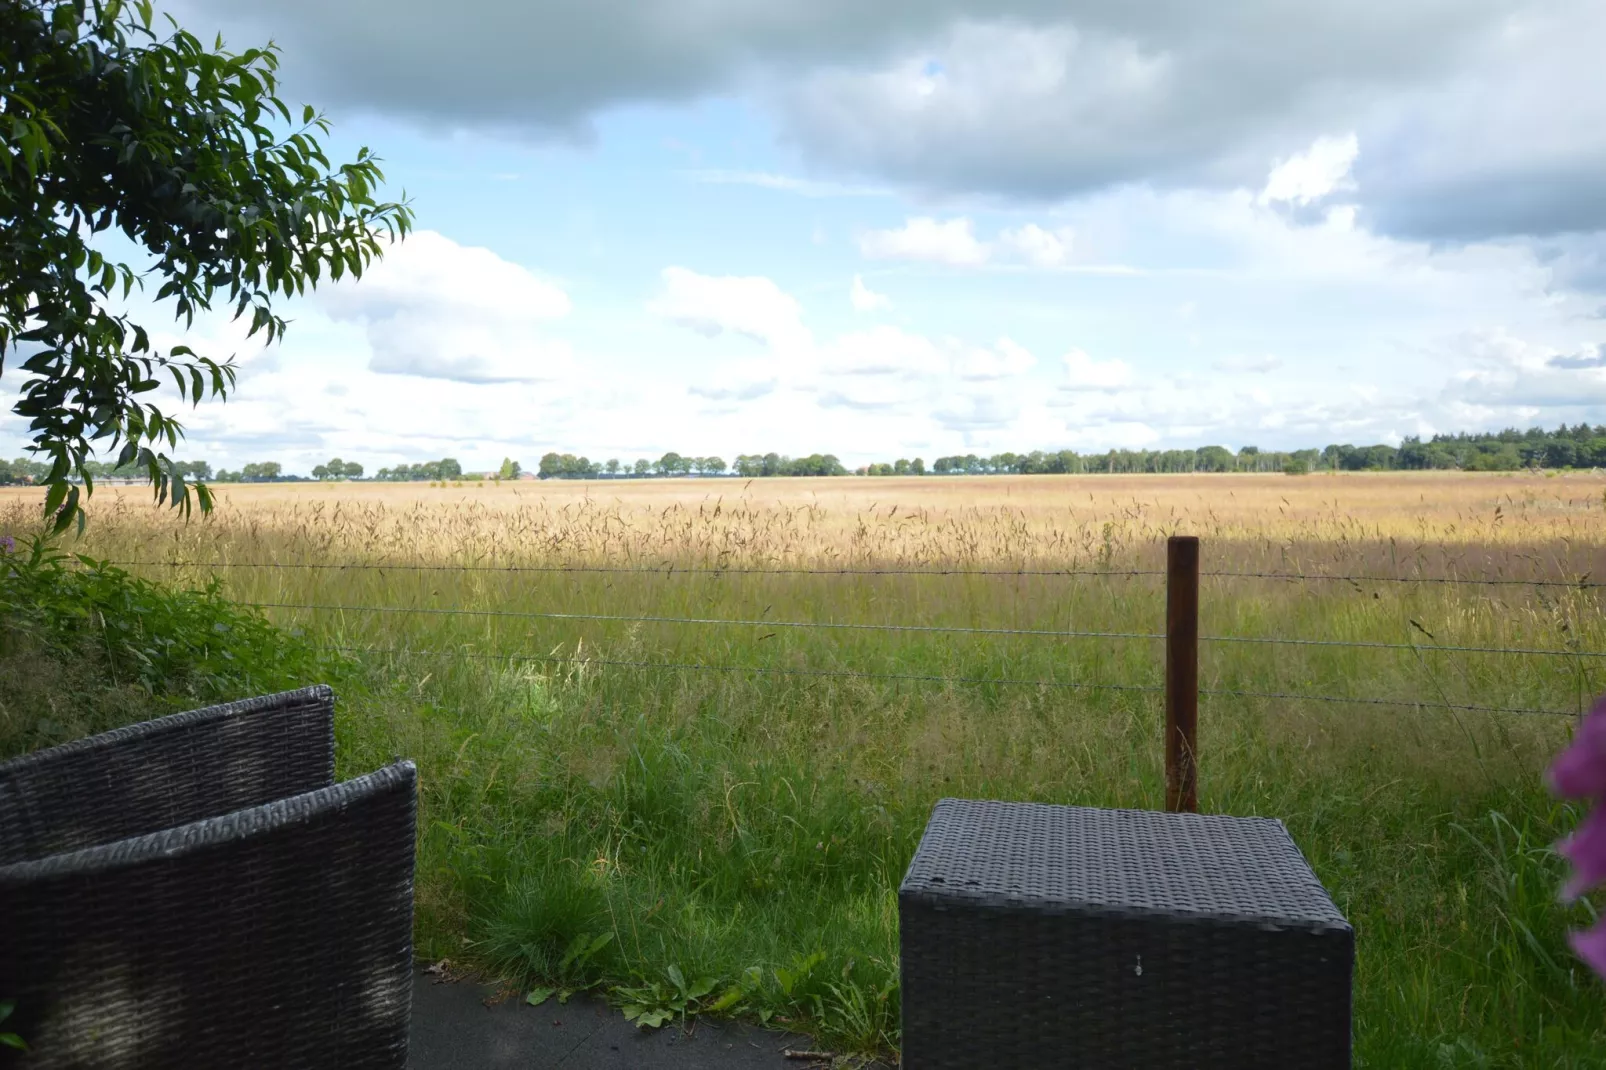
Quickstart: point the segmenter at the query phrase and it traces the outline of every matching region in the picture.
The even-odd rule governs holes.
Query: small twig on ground
[[[834,1052],[786,1049],[783,1053],[783,1057],[790,1060],[833,1061],[836,1057]]]

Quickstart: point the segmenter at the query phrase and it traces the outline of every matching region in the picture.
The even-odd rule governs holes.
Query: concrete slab
[[[657,1030],[641,1030],[627,1022],[618,1011],[595,997],[578,996],[562,1006],[554,998],[539,1007],[530,1007],[517,994],[501,1000],[499,988],[470,981],[442,981],[421,971],[415,976],[409,1070],[547,1070],[776,1070],[824,1065],[785,1058],[786,1050],[810,1050],[813,1044],[807,1036],[771,1031],[740,1023],[694,1019],[689,1031],[674,1023]]]

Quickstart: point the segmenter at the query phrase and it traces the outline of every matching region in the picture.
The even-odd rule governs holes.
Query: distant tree
[[[517,480],[522,472],[520,463],[510,458],[505,457],[497,473],[497,478],[503,480]]]
[[[718,475],[723,474],[727,469],[727,464],[723,458],[716,456],[703,457],[703,470],[705,474]]]
[[[314,478],[321,481],[327,479],[330,474],[328,467],[320,464],[313,467],[311,473]]]
[[[345,462],[343,476],[349,479],[361,479],[364,474],[364,468],[362,464],[355,462]]]
[[[917,476],[926,474],[926,468],[925,463],[922,458],[916,457],[910,463],[910,473]]]
[[[636,476],[644,476],[648,474],[652,471],[652,463],[643,457],[635,461],[632,467]]]
[[[271,482],[280,480],[282,470],[281,465],[277,462],[246,463],[241,474],[241,480],[247,482]]]
[[[452,480],[459,479],[463,473],[460,463],[454,458],[443,458],[439,463],[440,474],[437,478]]]
[[[675,452],[668,452],[661,457],[655,467],[661,475],[671,476],[681,473],[685,468],[685,459],[679,454]]]
[[[621,462],[616,458],[612,458],[607,461],[605,467],[605,471],[611,476],[617,475],[620,471],[621,467]]]

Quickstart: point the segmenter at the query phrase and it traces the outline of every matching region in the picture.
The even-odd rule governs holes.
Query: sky
[[[302,473],[333,455],[377,467],[453,455],[470,471],[559,450],[593,458],[834,452],[846,463],[999,451],[1396,443],[1405,435],[1606,420],[1606,63],[1606,5],[1594,0],[1153,0],[570,0],[173,0],[167,8],[185,27],[238,48],[277,41],[286,99],[316,104],[333,123],[332,156],[371,146],[383,159],[391,195],[410,198],[419,229],[359,282],[335,284],[281,306],[293,322],[283,343],[267,351],[222,316],[180,333],[161,308],[139,309],[163,340],[240,362],[238,392],[189,412],[183,455],[230,467],[270,459]],[[21,421],[0,415],[0,454],[26,445]]]

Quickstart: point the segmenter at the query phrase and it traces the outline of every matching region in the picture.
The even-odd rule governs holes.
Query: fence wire
[[[352,613],[401,614],[628,623],[677,624],[691,626],[718,626],[1011,636],[1041,638],[1086,638],[1132,640],[1163,640],[1164,633],[1107,631],[1003,628],[961,626],[688,617],[498,610],[446,607],[371,606],[309,603],[254,602],[242,604],[265,609]],[[1331,647],[1443,653],[1467,653],[1606,658],[1606,652],[1513,647],[1495,647],[1440,644],[1426,645],[1372,641],[1329,640],[1252,636],[1205,636],[1198,637],[1204,642]]]
[[[686,662],[666,662],[546,655],[390,647],[330,646],[332,650],[366,655],[409,656],[502,661],[558,665],[619,667],[659,671],[757,674],[794,677],[1000,686],[1158,694],[1165,691],[1163,686],[1151,685],[995,677],[966,677],[935,674],[871,673],[848,670],[803,669]],[[1573,717],[1575,712],[1532,707],[1510,707],[1384,698],[1351,698],[1292,692],[1288,693],[1205,688],[1198,691],[1201,696],[1244,698],[1403,708],[1441,709],[1459,712]]]
[[[989,628],[985,627],[796,621],[755,619],[701,618],[530,611],[515,611],[425,607],[369,606],[258,602],[243,604],[259,608],[339,612],[412,614],[631,623],[656,623],[698,626],[725,626],[806,629],[1024,636],[1039,637],[1155,640],[1166,638],[1159,633]]]
[[[995,685],[1059,689],[1151,693],[1162,693],[1163,687],[1150,685],[994,677],[965,677],[933,674],[871,673],[849,670],[831,670],[607,659],[601,658],[421,649],[416,648],[331,646],[326,648],[351,653],[512,661],[537,663],[636,668],[649,670],[736,673],[860,680],[922,682],[969,685]]]
[[[671,564],[648,566],[430,564],[399,562],[361,562],[339,563],[305,562],[161,561],[132,560],[107,562],[118,567],[141,567],[223,569],[385,570],[435,572],[654,574],[663,575],[796,575],[838,577],[863,576],[935,576],[1135,578],[1167,576],[1164,569],[1077,569],[985,568],[971,569],[810,567],[678,566]],[[1587,574],[1575,580],[1434,576],[1405,576],[1220,570],[1199,572],[1201,578],[1280,580],[1284,581],[1486,586],[1510,586],[1596,590],[1606,588],[1606,581],[1594,581]]]
[[[1419,708],[1490,713],[1574,717],[1576,712],[1540,708],[1508,707],[1399,699],[1362,697],[1347,697],[1293,693],[1251,691],[1232,689],[1202,689],[1198,693],[1203,696],[1305,701],[1318,703]]]
[[[552,565],[434,564],[398,562],[274,562],[134,560],[109,562],[122,568],[221,569],[521,574],[610,574],[740,576],[766,575],[844,577],[860,576],[1145,578],[1167,576],[1164,569],[1005,569],[855,568],[568,564]],[[998,636],[1051,639],[1161,640],[1164,633],[1144,632],[692,617],[280,602],[244,603],[260,609],[339,613],[403,614],[722,627],[742,627]],[[1110,692],[1161,693],[1164,687],[1140,684],[777,667],[426,649],[403,647],[334,646],[327,648],[352,654],[495,660],[557,665],[601,666],[670,672],[747,673],[772,676],[976,686],[987,685]],[[1254,579],[1293,582],[1597,589],[1606,585],[1585,575],[1576,580],[1363,575],[1256,571],[1199,572],[1200,579]],[[1202,635],[1200,642],[1396,651],[1606,659],[1606,651],[1322,639],[1270,636]],[[1572,717],[1577,712],[1539,708],[1202,687],[1199,696],[1480,713]]]
[[[1165,570],[1025,569],[830,568],[717,566],[490,565],[357,562],[353,563],[281,562],[131,561],[110,561],[116,567],[142,567],[235,569],[382,570],[438,572],[653,574],[662,575],[802,575],[837,577],[860,576],[886,576],[1095,577],[1118,578],[1165,576]]]

